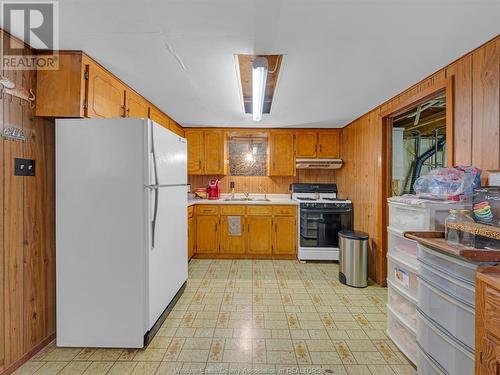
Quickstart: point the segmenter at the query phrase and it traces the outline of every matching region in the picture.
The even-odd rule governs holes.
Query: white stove
[[[298,234],[298,258],[301,260],[339,260],[338,237],[338,232],[343,229],[352,229],[353,223],[353,210],[351,201],[337,198],[337,189],[336,184],[292,184],[292,198],[300,203],[299,217],[300,227]]]

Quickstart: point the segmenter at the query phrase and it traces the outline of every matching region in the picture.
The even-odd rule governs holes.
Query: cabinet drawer
[[[489,287],[487,287],[485,293],[485,309],[484,322],[486,322],[486,329],[494,335],[500,338],[500,312],[498,307],[500,306],[500,291]]]
[[[216,215],[219,213],[219,209],[217,206],[205,205],[200,205],[196,207],[196,211],[197,215]]]
[[[188,218],[192,218],[194,215],[194,208],[193,206],[189,206],[188,209],[187,214],[188,212]]]
[[[248,206],[247,209],[247,215],[272,215],[272,207],[270,206]]]
[[[293,216],[295,215],[297,210],[296,206],[274,206],[273,209],[273,214],[279,216]]]
[[[245,213],[245,207],[243,206],[226,205],[221,207],[221,214],[224,215],[244,215]]]

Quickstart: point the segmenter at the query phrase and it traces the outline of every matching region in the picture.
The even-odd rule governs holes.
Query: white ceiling
[[[289,0],[60,0],[60,48],[82,50],[96,59],[180,123],[187,126],[340,127],[500,33],[500,1],[472,0],[467,1],[439,0],[349,0],[343,1]],[[251,116],[243,112],[233,54],[285,54],[284,60],[271,111],[260,123],[253,122]],[[183,62],[184,69],[174,54]]]

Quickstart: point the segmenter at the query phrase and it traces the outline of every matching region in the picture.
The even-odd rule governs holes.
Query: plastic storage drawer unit
[[[438,286],[447,294],[471,306],[475,306],[475,285],[464,279],[458,279],[452,275],[442,270],[439,270],[435,268],[422,259],[419,259],[419,275],[430,283]]]
[[[444,220],[449,213],[449,209],[463,207],[463,205],[451,204],[445,204],[428,202],[417,204],[409,204],[401,202],[397,202],[389,200],[389,227],[402,231],[418,231],[435,230],[439,231],[444,230]]]
[[[417,312],[417,341],[421,348],[427,353],[432,353],[432,357],[448,374],[457,375],[470,375],[474,373],[474,353],[460,343],[455,339],[447,334],[437,327],[435,323],[433,322],[418,309]]]
[[[387,334],[406,357],[415,364],[417,363],[418,354],[416,334],[415,330],[411,328],[408,324],[398,317],[396,313],[388,306],[387,309],[387,315],[388,319],[387,324]]]
[[[388,305],[396,314],[404,319],[412,329],[416,330],[416,305],[417,301],[413,298],[403,291],[392,282],[388,279]]]
[[[449,274],[458,279],[461,279],[475,285],[475,280],[476,270],[478,266],[478,263],[464,261],[441,253],[428,248],[420,244],[418,244],[419,252],[418,257],[426,263],[439,270],[441,270]]]
[[[389,253],[399,258],[404,260],[410,264],[417,266],[418,264],[417,260],[418,254],[418,242],[404,237],[403,234],[396,230],[388,228],[388,253]]]
[[[407,293],[413,298],[417,298],[418,283],[417,278],[417,274],[418,270],[417,268],[401,259],[390,254],[387,255],[388,261],[388,279]]]
[[[421,348],[419,346],[418,364],[417,362],[418,374],[421,375],[449,375],[434,359]]]

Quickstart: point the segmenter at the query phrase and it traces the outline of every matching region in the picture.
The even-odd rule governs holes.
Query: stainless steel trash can
[[[339,234],[339,281],[344,284],[354,287],[362,288],[367,286],[367,246],[369,237],[367,233],[357,231],[345,230],[341,230]]]

